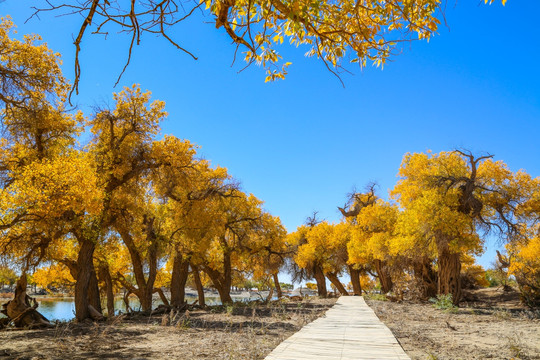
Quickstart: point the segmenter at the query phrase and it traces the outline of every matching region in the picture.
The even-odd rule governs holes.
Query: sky
[[[353,74],[342,74],[343,85],[317,59],[304,57],[307,48],[286,47],[281,55],[292,63],[285,81],[265,83],[265,71],[255,65],[239,73],[244,65],[241,60],[231,65],[235,48],[223,29],[215,29],[211,17],[198,16],[171,31],[171,36],[199,58],[195,61],[160,38],[144,35],[141,44],[134,48],[132,60],[118,86],[113,87],[126,61],[129,38],[124,34],[86,35],[82,42],[80,94],[72,99],[88,115],[95,106],[112,104],[112,93],[134,83],[152,91],[153,98],[165,101],[169,117],[163,125],[163,133],[187,139],[201,146],[199,153],[216,165],[227,167],[230,173],[241,182],[243,190],[263,200],[268,211],[281,218],[288,231],[293,231],[316,210],[321,219],[337,222],[341,218],[336,206],[344,206],[347,193],[377,181],[379,195],[386,198],[397,180],[397,173],[404,153],[468,149],[477,154],[489,153],[506,162],[512,171],[523,169],[535,177],[540,175],[540,29],[537,25],[540,2],[509,0],[504,7],[498,2],[488,6],[482,1],[449,1],[445,15],[446,23],[430,41],[406,43],[383,69],[370,66],[365,68],[349,67]],[[0,16],[11,15],[20,34],[39,33],[53,50],[62,54],[64,76],[73,80],[75,51],[73,41],[82,21],[81,17],[45,13],[31,19],[32,7],[45,4],[40,0],[0,0]],[[478,261],[486,267],[494,260],[497,245],[489,239],[486,252]]]

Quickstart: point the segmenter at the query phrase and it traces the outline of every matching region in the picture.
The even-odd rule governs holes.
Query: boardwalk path
[[[324,316],[305,326],[299,331],[284,341],[264,359],[269,360],[319,360],[341,359],[345,360],[376,359],[380,360],[393,359],[397,360],[410,359],[403,350],[389,329],[380,321],[371,308],[367,305],[362,297],[342,296],[330,310]]]

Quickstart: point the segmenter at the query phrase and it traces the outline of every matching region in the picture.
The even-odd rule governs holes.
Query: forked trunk
[[[222,304],[232,304],[233,302],[232,298],[230,294],[230,288],[220,285],[215,285],[218,292],[220,296],[220,301],[221,299]]]
[[[316,281],[317,284],[318,296],[326,298],[328,296],[326,284],[326,279],[324,274],[322,270],[319,265],[314,265],[313,269],[314,277]]]
[[[347,296],[349,295],[347,291],[335,273],[328,273],[326,276],[337,289],[340,293],[342,295]]]
[[[171,293],[171,306],[176,307],[180,307],[184,305],[185,301],[185,288],[187,280],[189,273],[189,260],[177,252],[174,259],[172,272],[170,289]]]
[[[358,296],[362,296],[362,291],[360,279],[360,270],[356,269],[351,265],[348,266],[351,282],[353,289],[353,294]]]
[[[145,220],[145,229],[146,241],[149,246],[147,252],[147,259],[148,277],[145,276],[145,265],[143,259],[143,255],[139,250],[128,228],[122,223],[117,223],[116,228],[121,236],[124,243],[128,249],[132,263],[135,280],[138,288],[131,291],[139,298],[141,307],[144,313],[152,311],[152,304],[154,289],[154,285],[157,274],[157,236],[154,230],[154,218],[150,217]]]
[[[276,290],[278,299],[282,297],[283,296],[281,287],[279,281],[278,277],[278,273],[277,272],[273,274],[273,277],[274,283]]]
[[[385,294],[393,290],[393,282],[387,265],[385,261],[380,260],[376,259],[374,262],[379,281],[381,285],[381,291]]]
[[[230,293],[231,288],[230,287],[230,279],[228,282],[226,278],[227,271],[223,275],[218,271],[211,268],[204,266],[204,270],[211,280],[215,288],[219,293],[222,304],[229,304],[233,302]]]
[[[443,295],[452,294],[452,300],[455,305],[458,305],[461,299],[461,281],[460,272],[461,270],[460,253],[451,253],[448,248],[448,246],[440,246],[438,257],[439,272],[438,285],[438,293]]]

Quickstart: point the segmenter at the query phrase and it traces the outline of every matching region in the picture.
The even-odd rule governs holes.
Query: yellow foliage
[[[532,307],[536,307],[540,306],[540,237],[537,236],[524,243],[512,243],[506,246],[512,260],[509,269],[509,273],[515,276],[517,282],[520,288],[521,297],[525,304]]]
[[[394,237],[394,228],[397,220],[398,212],[397,207],[382,200],[379,200],[369,205],[364,206],[356,217],[355,222],[357,224],[352,227],[352,235],[351,240],[347,245],[349,256],[349,264],[355,264],[366,265],[375,259],[380,260],[386,260],[390,257],[389,248],[391,242]]]
[[[360,281],[361,287],[363,291],[369,291],[375,288],[376,284],[377,284],[375,280],[373,278],[366,274],[361,274],[360,277]]]
[[[320,265],[324,273],[330,272],[335,273],[340,273],[346,263],[348,258],[347,251],[347,244],[350,238],[350,225],[346,223],[332,224],[325,221],[311,227],[302,226],[298,228],[297,234],[289,235],[289,241],[299,241],[299,245],[294,261],[302,268],[309,268],[314,264]]]
[[[75,281],[71,275],[68,268],[61,264],[53,264],[47,267],[43,267],[36,270],[33,275],[33,280],[36,285],[42,288],[46,289],[50,289],[51,287],[64,288],[73,286],[75,283]]]

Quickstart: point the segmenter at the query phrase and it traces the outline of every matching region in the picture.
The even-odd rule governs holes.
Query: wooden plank
[[[371,308],[367,305],[362,297],[352,296],[341,296],[336,303],[324,316],[305,326],[299,331],[284,341],[267,356],[265,360],[302,360],[306,359],[317,360],[359,360],[363,359],[396,360],[410,360],[390,330],[380,321]]]

